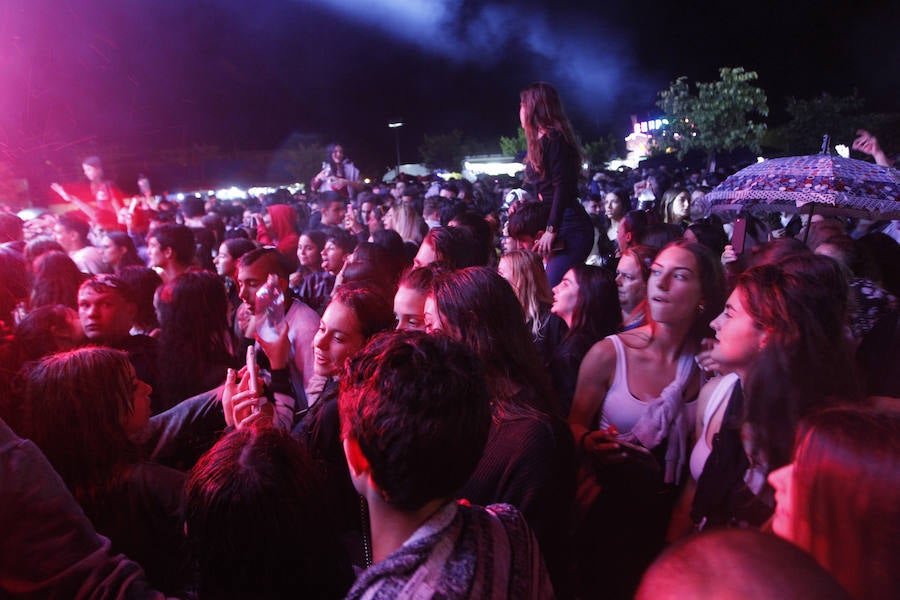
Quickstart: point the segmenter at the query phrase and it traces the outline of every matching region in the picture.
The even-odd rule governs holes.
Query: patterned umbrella
[[[770,159],[754,164],[732,175],[704,197],[714,212],[734,210],[756,210],[796,213],[806,209],[821,214],[862,217],[881,220],[900,219],[900,171],[859,160],[840,157],[824,152],[816,155]]]

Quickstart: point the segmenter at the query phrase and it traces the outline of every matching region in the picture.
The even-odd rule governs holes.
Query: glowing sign
[[[647,133],[661,129],[664,126],[669,124],[668,119],[654,119],[647,121],[635,122],[633,126],[634,133]]]

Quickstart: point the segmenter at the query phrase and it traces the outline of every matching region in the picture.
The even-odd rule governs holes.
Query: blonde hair
[[[552,304],[553,300],[552,292],[544,268],[542,258],[535,253],[525,250],[514,250],[500,257],[501,262],[505,260],[510,269],[510,283],[523,309],[527,321],[531,320],[531,334],[537,335],[541,326],[541,305],[547,305]]]
[[[425,223],[424,220],[415,209],[415,208],[408,204],[399,203],[392,208],[392,227],[400,236],[404,242],[414,242],[419,245],[422,241],[424,236]]]
[[[660,216],[663,222],[669,224],[674,224],[678,222],[673,212],[674,201],[682,194],[687,194],[689,205],[691,201],[691,193],[687,189],[681,188],[669,188],[664,192],[660,206]],[[687,216],[682,220],[687,220]]]

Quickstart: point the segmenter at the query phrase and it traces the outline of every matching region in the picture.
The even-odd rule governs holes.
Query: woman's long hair
[[[845,335],[847,285],[836,263],[828,258],[811,255],[802,259],[833,269],[832,278],[810,277],[811,267],[794,266],[792,273],[779,266],[765,265],[747,270],[739,277],[736,288],[744,294],[746,310],[766,335],[765,345],[747,375],[745,412],[750,434],[752,454],[772,470],[788,463],[798,422],[813,411],[827,405],[836,398],[856,399],[857,389],[852,359]]]
[[[223,283],[217,275],[206,271],[189,271],[177,277],[160,288],[157,293],[157,310],[161,331],[159,337],[159,394],[163,406],[171,406],[191,396],[217,386],[214,368],[221,367],[220,379],[224,381],[226,368],[234,364],[234,346],[227,321],[228,303]]]
[[[520,92],[520,101],[525,110],[525,118],[524,127],[527,143],[527,153],[526,160],[536,174],[543,175],[543,153],[540,141],[541,130],[546,133],[555,132],[559,133],[567,143],[578,150],[580,163],[581,151],[569,119],[566,115],[557,91],[550,83],[538,82],[529,86]]]
[[[794,541],[813,556],[854,598],[897,597],[900,592],[900,581],[896,573],[896,563],[900,550],[900,412],[841,407],[819,412],[808,417],[799,427],[794,463],[794,529],[799,538]]]
[[[340,146],[343,150],[343,145],[339,143],[330,143],[327,147],[326,163],[330,166],[331,176],[343,178],[345,177],[344,167],[344,163],[347,159],[345,153],[345,159],[340,163],[334,162],[332,155],[335,149]]]
[[[483,363],[494,400],[501,411],[524,412],[537,410],[549,414],[553,414],[552,393],[546,374],[542,368],[530,334],[525,325],[524,312],[510,285],[495,271],[486,267],[470,267],[459,271],[445,273],[434,280],[432,294],[445,326],[445,332],[470,347]],[[528,405],[517,404],[518,388],[528,388],[533,403]]]
[[[427,231],[427,227],[422,217],[412,205],[400,203],[392,208],[392,229],[396,231],[401,237],[404,242],[412,242],[418,245],[422,242],[424,236]]]
[[[591,344],[616,332],[621,326],[621,309],[618,298],[617,288],[609,272],[602,267],[580,264],[570,268],[579,288],[572,316],[572,325],[563,340],[577,337],[589,340]]]
[[[134,243],[131,237],[125,233],[120,231],[109,231],[104,234],[114,245],[120,248],[124,248],[125,252],[121,257],[115,268],[116,273],[129,266],[146,266],[139,256]]]
[[[139,450],[128,437],[123,424],[134,409],[134,370],[125,352],[104,347],[87,347],[47,356],[25,370],[23,382],[24,415],[23,434],[38,445],[90,518],[96,519],[103,509],[104,498],[115,485],[125,466],[138,460]]]
[[[33,263],[34,274],[33,285],[30,302],[31,308],[60,304],[73,308],[77,308],[77,299],[79,286],[89,277],[80,271],[74,262],[65,252],[51,251],[38,256]]]
[[[501,261],[505,261],[510,270],[511,279],[510,283],[525,313],[526,323],[530,326],[531,336],[537,336],[542,326],[542,318],[545,314],[548,306],[553,303],[553,295],[545,271],[542,258],[533,252],[519,249],[510,252],[501,257]]]

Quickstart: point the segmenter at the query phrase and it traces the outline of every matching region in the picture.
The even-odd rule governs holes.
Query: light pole
[[[405,124],[399,120],[398,121],[390,122],[388,123],[388,127],[394,130],[395,135],[396,155],[396,162],[397,168],[396,172],[395,181],[399,178],[400,174],[400,158],[399,135],[399,129]]]

